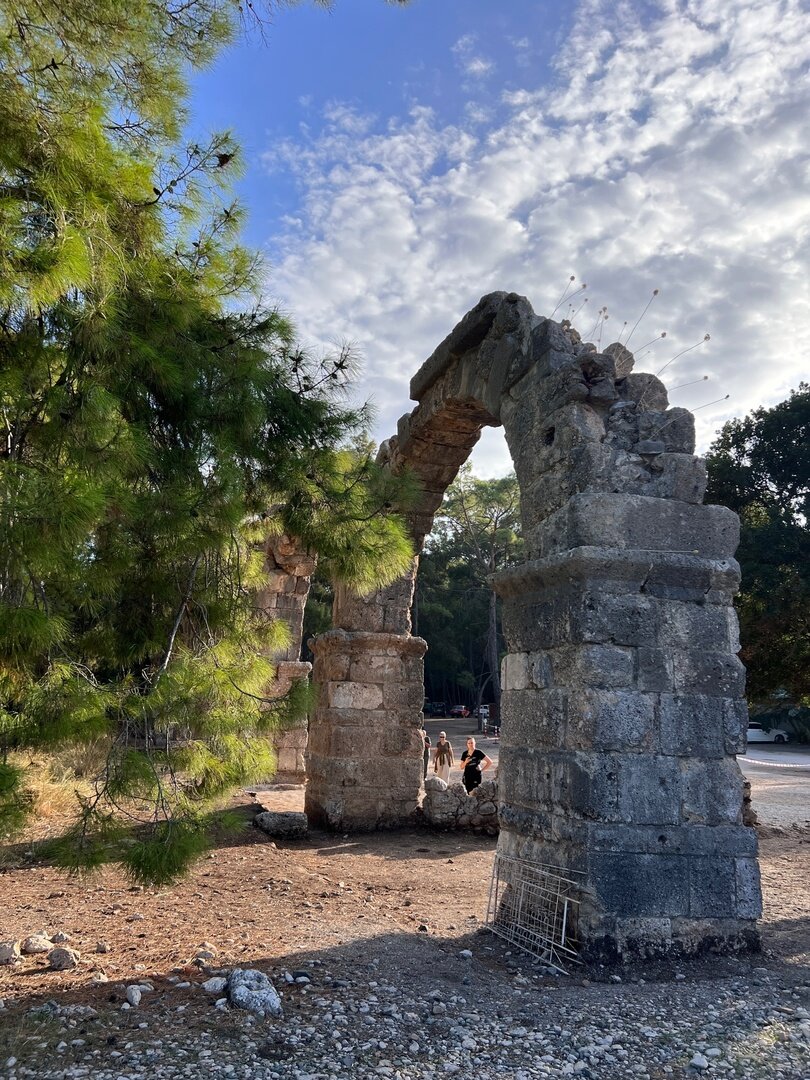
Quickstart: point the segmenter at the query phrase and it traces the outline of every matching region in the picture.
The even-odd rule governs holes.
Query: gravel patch
[[[665,982],[550,979],[536,963],[503,952],[504,971],[494,971],[473,957],[452,955],[421,939],[414,943],[409,970],[392,970],[392,952],[384,942],[368,944],[381,952],[363,964],[311,961],[293,971],[277,968],[267,973],[281,996],[283,1016],[259,1018],[207,993],[209,980],[159,985],[138,1000],[122,985],[99,1007],[51,1002],[22,1010],[7,1006],[5,1031],[15,1032],[0,1073],[11,1080],[26,1078],[116,1080],[177,1080],[201,1077],[240,1080],[330,1080],[389,1077],[401,1080],[435,1080],[461,1073],[505,1080],[535,1080],[571,1076],[597,1080],[728,1077],[756,1080],[810,1080],[810,980],[791,970],[736,962],[739,974],[703,981],[691,971]],[[395,956],[405,959],[400,942]]]

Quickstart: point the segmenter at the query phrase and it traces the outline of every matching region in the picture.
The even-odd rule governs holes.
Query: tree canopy
[[[708,453],[709,484],[707,501],[725,504],[740,514],[742,529],[738,556],[742,571],[742,587],[738,602],[741,630],[742,658],[748,668],[748,693],[753,702],[762,702],[782,694],[797,704],[810,705],[810,386],[802,384],[783,402],[770,408],[758,408],[745,418],[731,421],[723,427]]]
[[[0,523],[0,827],[18,824],[26,806],[20,751],[82,740],[99,748],[99,767],[93,784],[80,795],[77,824],[56,855],[76,868],[121,858],[136,880],[165,881],[183,869],[203,845],[204,806],[233,784],[269,773],[274,762],[265,733],[293,701],[270,705],[264,695],[284,626],[269,628],[252,604],[262,580],[261,542],[271,530],[292,532],[321,553],[325,569],[360,589],[392,580],[409,564],[410,544],[395,509],[406,488],[376,469],[369,456],[343,447],[365,425],[365,412],[346,408],[339,393],[352,369],[348,351],[312,358],[298,343],[290,320],[259,300],[260,263],[238,240],[243,213],[227,194],[241,154],[229,132],[181,147],[190,71],[210,61],[238,30],[240,6],[208,0],[179,3],[150,0],[41,0],[0,4]]]
[[[417,584],[417,631],[430,644],[426,659],[426,686],[428,695],[444,701],[448,694],[477,706],[483,699],[500,703],[500,658],[502,642],[499,607],[488,580],[493,573],[520,560],[522,549],[519,512],[519,491],[514,474],[489,481],[474,477],[469,466],[465,466],[446,494],[420,562]]]

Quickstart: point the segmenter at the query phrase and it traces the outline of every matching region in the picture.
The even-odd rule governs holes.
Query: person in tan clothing
[[[445,732],[440,732],[434,754],[434,771],[445,783],[449,783],[450,769],[454,762],[454,754]]]

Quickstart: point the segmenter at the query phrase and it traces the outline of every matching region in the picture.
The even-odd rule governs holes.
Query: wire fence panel
[[[543,961],[546,965],[564,974],[567,970],[565,964],[577,963],[577,919],[579,907],[580,883],[574,878],[582,876],[553,866],[525,862],[495,853],[486,920],[490,930],[510,943]]]

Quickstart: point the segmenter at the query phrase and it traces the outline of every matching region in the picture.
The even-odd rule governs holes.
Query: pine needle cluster
[[[137,881],[165,882],[183,871],[204,846],[207,806],[234,785],[266,776],[274,769],[268,731],[306,703],[300,691],[281,703],[267,700],[273,655],[284,643],[284,627],[268,628],[253,601],[263,582],[261,543],[272,529],[292,532],[321,554],[330,571],[361,590],[393,579],[407,566],[411,551],[397,509],[408,497],[407,483],[384,478],[368,456],[342,449],[365,421],[336,394],[350,365],[346,353],[313,361],[298,347],[290,320],[257,302],[258,259],[239,244],[240,209],[224,198],[240,154],[229,133],[214,134],[205,145],[179,146],[190,70],[210,61],[238,28],[238,6],[205,0],[177,4],[138,0],[69,0],[8,3],[0,3],[0,618],[0,829],[17,827],[27,808],[24,771],[9,760],[10,752],[94,741],[106,752],[90,793],[78,797],[76,825],[55,849],[61,863],[78,870],[117,858]]]

